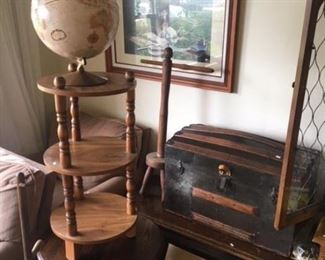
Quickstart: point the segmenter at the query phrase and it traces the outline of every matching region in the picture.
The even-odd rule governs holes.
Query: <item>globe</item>
[[[108,48],[114,39],[117,31],[119,20],[119,9],[115,0],[32,0],[31,7],[31,18],[36,32],[43,43],[50,49],[57,54],[71,59],[89,58],[94,57]]]

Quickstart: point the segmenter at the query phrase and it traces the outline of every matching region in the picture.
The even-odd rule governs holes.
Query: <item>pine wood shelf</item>
[[[64,89],[60,89],[53,84],[54,78],[62,75],[52,75],[43,77],[37,81],[37,85],[39,89],[44,92],[49,94],[70,97],[76,97],[107,96],[121,94],[126,92],[135,88],[136,84],[136,80],[130,81],[126,81],[123,75],[103,72],[97,72],[96,75],[103,77],[108,78],[108,82],[106,84],[100,85],[89,86],[85,87],[85,86],[80,87],[76,86],[67,86],[66,85]]]
[[[89,137],[76,142],[70,141],[70,150],[72,166],[69,168],[65,169],[61,167],[60,162],[59,143],[56,144],[47,149],[43,156],[44,162],[50,170],[64,175],[77,176],[91,176],[105,174],[109,174],[113,175],[119,173],[134,161],[136,157],[136,153],[127,153],[125,140],[107,137]]]
[[[87,194],[83,200],[77,201],[75,207],[78,230],[78,234],[75,236],[70,236],[67,231],[66,223],[65,210],[63,206],[53,211],[51,217],[51,227],[54,233],[60,238],[66,241],[70,241],[74,243],[83,245],[97,244],[107,242],[117,238],[123,235],[133,227],[136,221],[136,215],[128,215],[125,210],[126,198],[115,194],[105,193],[96,193],[92,194]]]

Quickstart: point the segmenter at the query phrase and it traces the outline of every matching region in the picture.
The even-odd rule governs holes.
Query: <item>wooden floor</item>
[[[108,244],[95,247],[83,247],[80,260],[96,259],[101,260],[122,260],[126,259],[129,260],[133,260],[137,259],[135,251],[135,238],[127,238],[125,237]],[[64,244],[62,240],[58,238],[53,235],[46,245],[42,250],[41,255],[44,260],[65,260],[64,249]],[[203,260],[203,259],[188,252],[174,246],[170,244],[168,250],[165,260]],[[142,260],[146,258],[144,257]]]
[[[135,254],[135,238],[122,237],[114,241],[107,244],[92,246],[81,246],[80,256],[79,260],[109,260],[131,260],[136,259]],[[41,255],[44,260],[65,260],[64,247],[64,242],[58,238],[53,235],[49,240],[41,251]]]

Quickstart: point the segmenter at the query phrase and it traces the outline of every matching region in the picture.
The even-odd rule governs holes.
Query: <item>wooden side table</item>
[[[66,86],[64,78],[54,75],[41,78],[38,82],[38,87],[41,91],[54,95],[55,101],[55,107],[58,126],[57,130],[59,142],[47,149],[44,155],[44,162],[49,169],[62,175],[64,198],[64,206],[54,210],[51,216],[51,227],[54,233],[65,242],[66,257],[70,260],[78,258],[78,245],[97,244],[110,241],[123,235],[134,226],[136,220],[135,211],[135,186],[133,177],[136,154],[135,143],[135,117],[134,113],[135,89],[136,84],[133,73],[127,73],[125,77],[107,73],[97,73],[98,76],[106,77],[110,80],[105,84],[94,86]],[[116,95],[127,92],[126,141],[114,138],[104,137],[95,137],[83,138],[80,128],[78,98],[80,97]],[[117,195],[106,193],[101,193],[85,195],[83,191],[82,177],[104,174],[113,175],[126,168],[126,176],[127,198]],[[70,100],[71,126],[71,138],[70,141],[67,123],[67,100],[68,96]]]

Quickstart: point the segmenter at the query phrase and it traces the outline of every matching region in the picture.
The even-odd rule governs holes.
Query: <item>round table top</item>
[[[40,90],[46,93],[56,95],[72,97],[79,97],[104,96],[115,95],[127,92],[132,89],[136,87],[136,81],[127,81],[124,76],[125,75],[120,74],[103,72],[91,72],[98,76],[107,78],[108,79],[107,83],[101,85],[85,86],[65,86],[64,89],[60,89],[55,86],[53,82],[56,76],[60,76],[64,77],[64,74],[56,74],[40,78],[37,82],[37,85]]]
[[[69,143],[71,160],[71,168],[63,169],[60,164],[59,145],[58,143],[48,148],[43,155],[44,163],[50,170],[64,175],[77,176],[91,176],[105,174],[109,174],[114,175],[119,174],[136,159],[136,154],[126,152],[126,144],[125,140],[109,137],[88,137],[83,139],[80,141],[74,142],[70,141]]]
[[[52,230],[53,230],[54,234],[64,240],[68,240],[77,244],[95,244],[107,242],[119,237],[131,229],[134,225],[137,219],[136,215],[126,215],[126,198],[119,195],[108,193],[94,193],[90,194],[86,194],[84,199],[75,201],[75,207],[77,227],[77,236],[70,236],[67,231],[67,227],[64,207],[62,206],[56,209],[52,212],[50,221]]]

